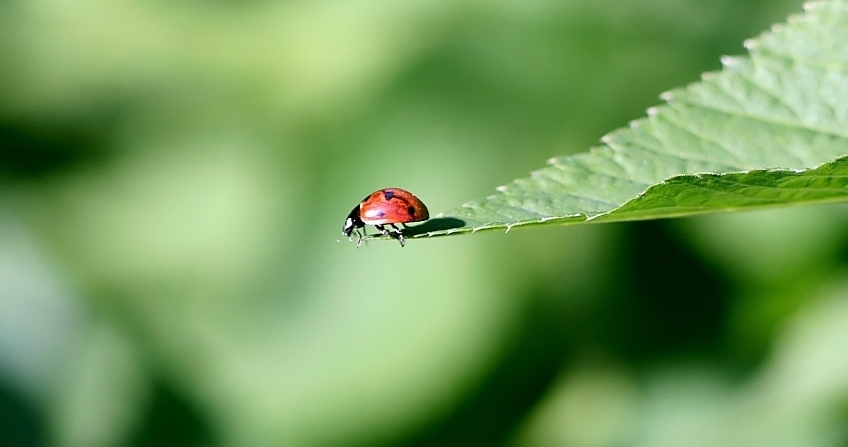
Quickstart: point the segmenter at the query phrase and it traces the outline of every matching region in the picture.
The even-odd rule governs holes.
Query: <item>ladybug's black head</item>
[[[344,222],[342,231],[344,236],[350,237],[353,232],[359,228],[362,228],[366,225],[362,221],[360,217],[360,207],[358,204],[350,213]]]

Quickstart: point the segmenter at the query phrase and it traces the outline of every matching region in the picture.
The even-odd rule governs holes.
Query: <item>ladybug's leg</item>
[[[358,249],[361,244],[363,239],[363,233],[365,233],[364,228],[363,228],[361,233],[359,229],[356,229],[355,231],[358,237],[356,246],[357,246]]]
[[[398,228],[393,224],[388,224],[395,230],[393,234],[387,229],[382,225],[374,225],[382,234],[391,236],[397,238],[401,246],[404,246],[404,239],[402,234]]]
[[[404,246],[404,237],[401,231],[396,225],[392,224],[389,225],[393,228],[397,238],[399,242],[402,247]],[[405,229],[405,224],[404,227]]]

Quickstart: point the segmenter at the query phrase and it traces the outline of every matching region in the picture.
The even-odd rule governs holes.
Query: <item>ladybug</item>
[[[406,223],[425,221],[430,217],[427,207],[414,194],[399,188],[386,188],[374,192],[368,196],[350,212],[345,221],[342,228],[343,235],[349,238],[354,231],[358,235],[357,248],[361,243],[363,238],[366,234],[364,229],[364,225],[374,225],[382,234],[391,236],[396,238],[402,247],[404,246],[404,236],[396,224],[400,224],[406,229]],[[387,230],[386,225],[390,226],[394,231]],[[359,228],[363,229],[361,234]]]

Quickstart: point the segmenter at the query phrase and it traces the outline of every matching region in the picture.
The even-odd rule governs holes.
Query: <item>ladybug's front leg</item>
[[[356,229],[355,231],[358,237],[356,245],[357,248],[359,248],[363,240],[363,237],[368,235],[363,227],[360,233],[360,229]]]

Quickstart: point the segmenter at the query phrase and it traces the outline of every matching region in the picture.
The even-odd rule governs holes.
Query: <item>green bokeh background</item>
[[[837,205],[654,222],[543,228],[412,241],[404,249],[382,240],[357,250],[339,237],[345,215],[363,196],[380,187],[399,186],[417,193],[435,214],[474,199],[562,154],[585,151],[605,133],[641,116],[662,91],[697,80],[701,72],[719,69],[719,55],[742,53],[741,41],[800,10],[798,2],[781,0],[468,1],[184,1],[180,2],[0,0],[0,446],[524,446],[845,446],[848,438],[848,209]]]

